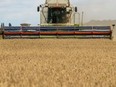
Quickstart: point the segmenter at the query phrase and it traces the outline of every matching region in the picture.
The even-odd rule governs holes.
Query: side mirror
[[[113,27],[115,27],[115,24],[112,24]]]
[[[37,11],[39,12],[40,11],[40,7],[37,7]]]
[[[75,7],[75,12],[77,12],[77,7]]]
[[[112,24],[113,30],[115,28],[115,24]]]

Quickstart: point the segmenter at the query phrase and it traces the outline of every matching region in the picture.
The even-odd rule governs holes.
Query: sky
[[[37,13],[37,6],[41,5],[39,4],[44,4],[45,0],[0,0],[0,23],[5,23],[5,25],[9,25],[7,24],[10,23],[13,25],[20,25],[22,23],[29,23],[33,25],[36,25],[40,23],[39,20],[40,22],[40,16],[38,11]],[[78,7],[78,11],[81,15],[82,12],[84,12],[84,22],[87,22],[91,20],[116,20],[116,10],[115,8],[116,4],[116,0],[70,0],[72,5],[73,5]]]

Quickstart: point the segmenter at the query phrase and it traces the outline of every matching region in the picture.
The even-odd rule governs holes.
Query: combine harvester
[[[38,11],[40,12],[40,25],[38,26],[31,26],[28,24],[27,24],[20,26],[2,26],[3,32],[2,36],[3,36],[4,39],[22,38],[30,38],[28,39],[35,38],[45,38],[49,37],[62,38],[67,38],[71,37],[76,38],[112,38],[112,31],[110,26],[80,26],[79,23],[76,23],[76,20],[79,20],[76,17],[78,13],[77,11],[77,7],[70,5],[70,1],[68,0],[46,0],[45,4],[38,7]]]

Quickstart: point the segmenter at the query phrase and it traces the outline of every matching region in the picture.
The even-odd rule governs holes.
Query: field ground
[[[116,87],[116,42],[110,41],[112,40],[93,39],[89,40],[89,39],[84,40],[84,39],[79,40],[77,39],[40,39],[35,40],[0,40],[0,87]]]

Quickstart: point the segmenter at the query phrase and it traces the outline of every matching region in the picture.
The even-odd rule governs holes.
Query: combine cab
[[[77,11],[77,7],[75,7],[71,6],[69,0],[46,0],[46,3],[44,5],[40,5],[38,8],[38,11],[40,11],[40,18],[41,18],[40,22],[41,20],[40,24],[41,26],[50,25],[54,26],[55,25],[66,25],[64,26],[69,25],[74,25],[75,19],[75,14]]]
[[[25,25],[19,26],[2,26],[3,32],[3,38],[5,39],[22,38],[29,38],[29,39],[33,38],[36,39],[34,38],[52,37],[59,38],[63,37],[67,38],[71,37],[76,38],[111,38],[112,36],[112,31],[110,26],[79,26],[79,22],[78,24],[75,20],[79,20],[77,19],[75,14],[77,14],[77,7],[70,5],[70,1],[68,0],[46,0],[45,4],[38,7],[38,11],[40,12],[40,26],[32,26],[28,25],[28,24],[24,26]]]

